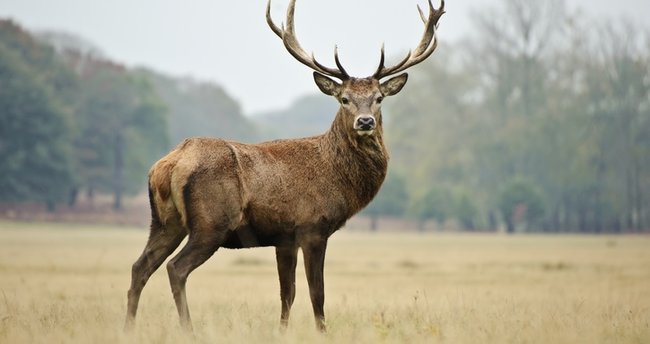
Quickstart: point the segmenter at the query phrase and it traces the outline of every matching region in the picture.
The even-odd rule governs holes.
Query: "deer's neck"
[[[351,129],[353,123],[347,123],[346,119],[351,122],[351,116],[348,116],[340,109],[330,129],[324,137],[327,150],[332,154],[331,159],[347,199],[353,207],[353,212],[350,216],[362,209],[372,200],[379,190],[386,176],[388,161],[388,154],[383,141],[383,134],[382,125],[380,120],[373,135],[363,136]]]

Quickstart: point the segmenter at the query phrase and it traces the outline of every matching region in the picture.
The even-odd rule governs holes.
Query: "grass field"
[[[135,332],[127,335],[122,332],[131,265],[143,248],[147,235],[146,230],[77,225],[0,223],[0,343],[174,343],[179,342],[270,343],[597,343],[650,343],[650,236],[525,236],[438,234],[366,234],[342,230],[331,238],[325,267],[327,335],[315,331],[304,273],[300,261],[297,282],[297,293],[289,328],[285,333],[279,330],[280,301],[273,249],[221,250],[188,279],[188,297],[196,334],[188,338],[180,329],[164,266],[156,272],[143,292]]]

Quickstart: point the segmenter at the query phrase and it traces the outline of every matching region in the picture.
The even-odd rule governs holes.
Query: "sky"
[[[265,21],[266,0],[242,0],[238,1],[208,0],[0,0],[0,18],[11,18],[28,29],[64,31],[77,35],[94,44],[111,59],[133,67],[144,66],[169,74],[218,83],[241,104],[245,114],[285,108],[300,96],[317,92],[310,69],[295,61],[286,51],[279,38],[272,33]],[[351,75],[362,77],[372,74],[378,63],[381,44],[385,43],[387,56],[401,56],[416,45],[421,36],[423,28],[415,5],[426,8],[426,0],[297,0],[295,20],[298,39],[305,50],[313,51],[318,61],[333,66],[333,49],[337,44],[342,63]],[[641,23],[650,11],[650,0],[566,0],[567,5],[597,18],[610,19],[626,18]],[[470,12],[495,5],[498,0],[447,0],[446,13],[440,21],[438,36],[441,42],[453,43],[468,33],[472,28]],[[288,0],[273,0],[271,13],[278,26],[284,19]]]

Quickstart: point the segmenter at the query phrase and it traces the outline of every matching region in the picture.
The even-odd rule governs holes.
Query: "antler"
[[[430,56],[437,47],[438,42],[436,32],[439,18],[445,13],[444,9],[445,1],[441,0],[441,6],[437,9],[434,8],[431,0],[428,0],[429,6],[429,16],[426,18],[420,7],[417,6],[420,16],[425,25],[425,30],[422,38],[415,51],[409,51],[405,58],[395,65],[386,69],[384,65],[385,58],[384,47],[382,44],[380,61],[379,65],[373,77],[379,79],[401,72],[423,61]]]
[[[286,48],[290,54],[300,62],[314,70],[320,73],[334,77],[344,81],[350,78],[341,64],[339,60],[337,46],[334,53],[337,69],[327,67],[315,60],[313,53],[309,56],[300,45],[296,37],[294,25],[295,0],[291,0],[287,11],[286,24],[286,29],[283,24],[281,28],[274,24],[270,14],[271,0],[269,0],[266,9],[266,19],[268,24],[274,33],[281,38]]]

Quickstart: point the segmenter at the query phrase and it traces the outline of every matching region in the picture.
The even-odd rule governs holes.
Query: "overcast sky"
[[[229,94],[239,101],[246,113],[287,107],[297,96],[317,92],[309,69],[296,61],[286,52],[279,39],[268,28],[264,19],[266,0],[184,0],[0,0],[0,17],[9,17],[32,30],[59,30],[76,34],[93,43],[112,59],[133,66],[146,66],[169,74],[216,82],[225,87]],[[298,0],[296,11],[296,29],[299,40],[307,51],[313,51],[319,61],[333,66],[333,48],[337,43],[342,62],[350,74],[357,76],[368,76],[377,66],[381,44],[385,42],[387,55],[400,55],[415,46],[421,35],[423,27],[417,14],[416,3],[426,9],[426,0]],[[566,0],[570,8],[583,7],[586,13],[604,18],[625,16],[641,23],[650,12],[650,0]],[[469,14],[471,10],[493,5],[499,0],[447,0],[446,13],[441,20],[439,35],[441,41],[453,42],[468,32],[471,26]],[[272,14],[278,26],[283,20],[288,0],[273,0]]]

